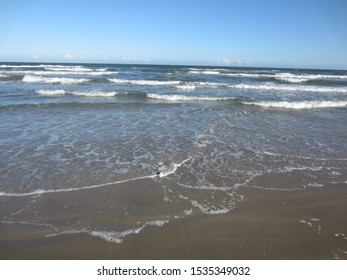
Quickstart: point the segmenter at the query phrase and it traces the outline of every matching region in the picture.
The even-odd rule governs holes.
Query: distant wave
[[[145,98],[161,100],[168,101],[220,101],[235,100],[235,97],[221,97],[199,96],[176,95],[156,94],[152,93],[132,92],[126,92],[104,91],[99,91],[95,90],[89,91],[66,91],[62,89],[57,89],[51,90],[41,89],[35,91],[38,95],[52,96],[70,94],[75,96],[88,97],[108,97],[123,96],[127,96],[141,98]]]
[[[74,66],[56,65],[47,65],[43,67],[47,70],[54,71],[61,71],[78,72],[90,72],[94,71],[93,69],[84,67],[85,66]],[[99,71],[103,71],[107,69],[98,69]]]
[[[156,99],[170,101],[219,101],[234,100],[237,98],[233,97],[205,97],[207,96],[201,97],[194,96],[178,95],[173,95],[153,94],[147,94],[147,97],[152,99]]]
[[[188,72],[191,74],[201,74],[214,75],[218,75],[222,73],[220,71],[204,70],[192,70]]]
[[[331,87],[319,86],[297,85],[285,85],[269,83],[265,84],[246,84],[242,83],[238,84],[218,83],[206,82],[192,82],[184,83],[180,82],[182,83],[174,86],[178,89],[191,90],[198,88],[214,88],[218,87],[223,88],[228,88],[244,90],[251,90],[274,91],[293,91],[316,92],[330,92],[343,93],[347,93],[347,87]]]
[[[347,80],[347,75],[331,75],[333,74],[328,75],[320,74],[296,74],[283,72],[279,73],[261,73],[239,72],[234,72],[230,73],[230,71],[222,70],[222,69],[218,71],[214,70],[199,70],[195,69],[188,72],[191,74],[196,74],[203,75],[201,74],[212,75],[219,75],[232,77],[253,78],[268,78],[291,83],[300,83],[317,80]]]
[[[72,78],[52,77],[45,77],[39,76],[25,75],[22,80],[23,82],[34,83],[50,83],[69,84],[76,84],[85,82],[89,81],[88,79]]]
[[[69,94],[77,96],[92,97],[113,97],[118,94],[120,94],[120,93],[112,91],[108,92],[102,91],[95,91],[97,90],[89,91],[70,91],[68,92],[62,89],[52,90],[45,90],[41,89],[43,90],[36,90],[36,94],[37,93],[41,95],[51,96],[58,95],[62,95]]]
[[[43,68],[49,65],[0,65],[0,68]],[[51,66],[53,66],[52,64]]]
[[[113,78],[115,79],[107,79],[110,81],[114,83],[123,84],[142,85],[173,85],[178,84],[181,82],[179,81],[164,81],[146,80],[131,80],[121,79],[117,79]]]
[[[238,84],[234,85],[225,85],[228,87],[238,89],[260,90],[289,91],[293,91],[314,92],[330,92],[343,93],[347,93],[347,87],[323,87],[315,86],[293,85],[288,85],[266,84],[258,84],[254,85],[248,84]]]
[[[10,71],[6,71],[11,74],[28,75],[42,75],[46,76],[59,75],[77,75],[92,76],[96,76],[111,75],[118,74],[118,72],[110,71],[89,71],[91,72],[83,71],[61,71],[55,70],[57,71],[48,70],[50,71],[44,70],[14,70]]]
[[[243,102],[243,104],[250,105],[254,105],[269,108],[275,108],[296,109],[306,109],[323,108],[327,108],[346,107],[347,105],[347,101],[302,101],[298,102],[278,101],[263,101],[261,102]]]
[[[45,95],[49,96],[56,95],[64,95],[66,93],[65,90],[61,89],[56,89],[58,90],[36,90],[35,92],[41,95]]]
[[[322,80],[347,80],[347,75],[331,75],[315,74],[317,75],[309,74],[302,74],[282,73],[276,73],[275,75],[275,79],[282,81],[293,83],[300,83],[309,81]]]
[[[194,90],[200,88],[227,88],[243,90],[279,91],[291,91],[316,92],[347,93],[347,87],[333,87],[323,86],[305,85],[287,84],[265,83],[258,83],[254,84],[250,83],[240,83],[236,84],[228,83],[206,82],[187,82],[176,80],[178,81],[140,80],[134,80],[111,78],[98,78],[92,79],[64,77],[53,77],[30,75],[25,75],[22,80],[23,82],[36,83],[48,83],[71,84],[75,84],[87,82],[96,83],[107,83],[126,84],[142,86],[172,86],[179,90]],[[13,78],[14,80],[20,78]],[[0,78],[3,79],[7,78]]]

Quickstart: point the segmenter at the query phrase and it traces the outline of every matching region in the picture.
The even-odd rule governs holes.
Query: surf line
[[[37,190],[32,192],[24,193],[12,193],[0,192],[0,196],[15,197],[24,197],[44,194],[53,193],[58,193],[69,192],[78,191],[97,188],[102,187],[119,184],[134,181],[144,179],[151,179],[160,177],[164,177],[175,172],[178,168],[182,166],[183,164],[192,159],[192,157],[188,157],[190,158],[184,160],[180,163],[178,164],[174,164],[174,169],[164,174],[158,173],[150,175],[133,178],[117,181],[105,183],[86,186],[79,187],[75,188],[60,189],[54,190]]]

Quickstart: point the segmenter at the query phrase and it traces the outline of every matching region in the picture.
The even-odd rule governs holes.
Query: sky
[[[0,61],[34,62],[121,63],[249,66],[312,68],[347,69],[347,0],[174,0],[100,0],[90,1],[58,0],[54,1],[42,0],[0,0]]]

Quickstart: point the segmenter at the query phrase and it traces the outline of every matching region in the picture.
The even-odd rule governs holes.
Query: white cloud
[[[35,54],[31,57],[34,59],[39,59],[41,57],[37,54]]]
[[[67,60],[69,60],[73,59],[73,56],[71,54],[67,54],[63,57]]]

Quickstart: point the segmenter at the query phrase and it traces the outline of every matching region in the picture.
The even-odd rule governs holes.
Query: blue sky
[[[182,64],[247,66],[294,67],[327,68],[347,69],[347,0],[294,0],[290,1],[272,0],[212,0],[208,1],[178,0],[115,0],[75,1],[71,0],[39,1],[0,0],[0,61],[77,62]]]

